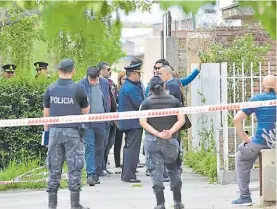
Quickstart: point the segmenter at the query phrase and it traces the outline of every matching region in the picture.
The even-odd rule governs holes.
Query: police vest
[[[147,110],[154,109],[161,109],[172,108],[176,108],[176,98],[164,92],[158,95],[152,94],[145,100],[147,108]],[[148,118],[147,121],[152,127],[159,131],[168,130],[177,122],[177,116],[175,115],[171,115],[173,116],[160,117],[154,118],[156,117],[150,118]]]
[[[60,116],[75,115],[80,115],[81,113],[81,108],[80,104],[77,100],[76,97],[76,93],[77,87],[78,85],[71,80],[70,81],[69,79],[68,84],[63,85],[59,85],[59,82],[57,82],[50,87],[48,93],[49,91],[50,101],[50,117]],[[66,128],[75,128],[80,127],[80,123],[72,123],[68,124],[57,124],[51,125],[51,127]]]

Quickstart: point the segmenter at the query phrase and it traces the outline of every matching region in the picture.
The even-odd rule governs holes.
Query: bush
[[[217,173],[216,154],[214,151],[207,151],[203,149],[199,150],[201,151],[188,151],[184,157],[184,163],[188,166],[192,168],[195,172],[203,175],[209,177],[209,181],[212,182],[216,182],[217,177]]]
[[[48,79],[42,78],[37,79],[22,75],[16,75],[14,78],[10,79],[1,78],[0,83],[0,98],[1,96],[0,105],[0,119],[14,119],[19,118],[42,117],[42,102],[43,94],[46,88],[55,78]],[[40,145],[43,126],[24,126],[22,127],[8,127],[0,128],[0,168],[3,168],[8,165],[10,161],[14,160],[15,162],[20,163],[23,159],[28,160],[37,159],[41,154],[42,158],[45,158],[46,148]]]
[[[197,150],[190,150],[185,154],[184,159],[184,163],[188,166],[192,168],[195,172],[203,175],[209,177],[209,181],[212,182],[216,182],[217,178],[217,158],[215,150],[215,143],[212,139],[210,144],[207,149],[202,142],[201,149]]]

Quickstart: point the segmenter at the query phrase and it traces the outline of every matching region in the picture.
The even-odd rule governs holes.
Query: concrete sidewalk
[[[137,175],[142,182],[140,187],[134,187],[134,185],[127,183],[120,182],[120,175],[113,175],[110,177],[105,177],[101,178],[101,184],[93,187],[84,186],[81,196],[81,201],[84,206],[88,206],[92,209],[110,209],[114,208],[123,209],[153,209],[155,205],[155,197],[152,191],[151,179],[145,175],[145,168],[142,168]],[[238,193],[237,186],[233,184],[225,185],[215,185],[209,184],[207,178],[193,173],[190,169],[185,168],[182,176],[183,182],[183,201],[187,209],[222,209],[241,208],[243,207],[234,206],[230,204],[232,200],[238,197]],[[0,209],[47,209],[47,193],[44,191],[10,191],[0,193]],[[68,190],[59,190],[59,209],[70,209],[69,200],[69,194]],[[165,192],[166,198],[166,205],[167,209],[173,208],[173,204],[172,195],[169,187],[169,183],[165,183],[166,188]],[[252,208],[258,208],[259,200],[259,192],[255,190],[252,194],[253,201],[256,203]],[[111,161],[110,169],[113,170],[114,161]],[[251,187],[257,187],[259,183],[255,182]],[[110,156],[108,157],[111,159],[114,157]],[[144,161],[142,156],[141,161]]]

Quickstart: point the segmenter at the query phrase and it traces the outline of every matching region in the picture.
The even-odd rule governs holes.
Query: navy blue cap
[[[138,58],[134,58],[131,62],[129,66],[123,68],[127,71],[140,71],[141,69],[142,64],[143,64],[142,60]]]
[[[16,67],[17,69],[16,65],[12,64],[7,64],[3,66],[2,67],[6,73],[7,72],[15,71]]]
[[[46,69],[48,65],[48,63],[42,62],[37,62],[35,64],[34,62],[34,66],[37,68],[35,69]]]
[[[71,59],[68,58],[64,59],[60,62],[56,68],[61,70],[64,71],[72,71],[74,68],[74,61]]]

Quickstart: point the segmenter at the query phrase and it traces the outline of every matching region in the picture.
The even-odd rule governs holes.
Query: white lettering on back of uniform
[[[73,98],[69,97],[64,97],[50,96],[50,103],[59,104],[74,104]]]

